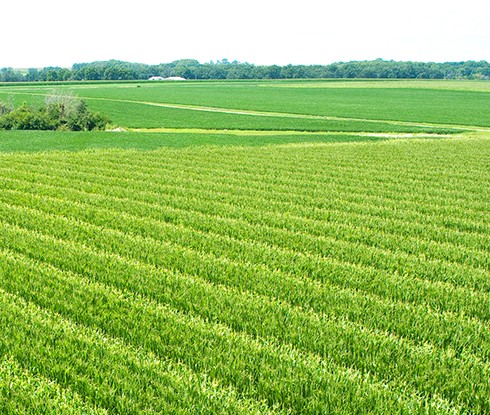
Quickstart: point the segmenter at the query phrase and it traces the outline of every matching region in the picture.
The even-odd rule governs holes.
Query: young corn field
[[[459,136],[432,139],[418,138],[342,143],[303,142],[262,146],[218,145],[163,147],[154,150],[104,149],[0,153],[0,413],[135,414],[490,414],[490,141],[486,136]]]

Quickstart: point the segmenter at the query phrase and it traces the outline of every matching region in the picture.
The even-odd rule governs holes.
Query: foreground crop
[[[0,155],[0,407],[18,413],[39,411],[40,403],[32,398],[34,390],[46,395],[42,409],[56,412],[67,402],[72,413],[389,413],[490,413],[490,303],[488,202],[488,141],[484,139],[443,139],[339,144],[314,144],[262,147],[197,147],[146,152],[115,150]]]

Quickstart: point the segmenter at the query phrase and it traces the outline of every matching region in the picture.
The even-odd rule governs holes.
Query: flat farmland
[[[368,81],[188,82],[0,86],[0,100],[40,102],[55,89],[71,91],[111,118],[117,131],[75,133],[71,132],[0,131],[0,413],[138,414],[163,413],[202,414],[490,414],[490,88],[486,82]]]

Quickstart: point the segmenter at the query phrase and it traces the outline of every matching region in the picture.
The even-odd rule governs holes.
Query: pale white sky
[[[5,66],[17,68],[53,66],[70,66],[75,63],[114,59],[153,64],[170,62],[177,59],[194,58],[202,63],[224,58],[257,64],[327,64],[339,61],[385,59],[421,61],[435,61],[490,60],[490,8],[488,0],[413,0],[400,2],[395,0],[304,0],[300,1],[274,0],[249,0],[238,2],[227,0],[186,0],[173,2],[150,0],[140,2],[116,0],[86,0],[79,2],[64,0],[22,0],[4,2],[0,9],[0,68]]]

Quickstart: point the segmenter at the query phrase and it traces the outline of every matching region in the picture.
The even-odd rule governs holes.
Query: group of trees
[[[226,59],[202,64],[193,59],[185,59],[168,63],[151,65],[113,60],[74,64],[71,69],[55,67],[48,67],[41,69],[31,68],[25,71],[17,71],[10,68],[0,68],[0,82],[94,80],[143,80],[153,76],[178,76],[190,79],[283,79],[306,78],[389,78],[412,79],[490,79],[490,64],[486,61],[445,62],[447,63],[386,61],[381,59],[371,61],[358,61],[334,63],[329,65],[288,65],[284,66],[272,65],[256,65],[234,61],[230,62]]]
[[[43,105],[39,107],[35,107],[24,104],[16,108],[11,100],[4,102],[0,102],[0,129],[13,130],[54,130],[81,131],[100,130],[104,129],[110,122],[108,118],[88,109],[86,103],[79,98],[69,94],[63,93],[58,93],[47,96]]]

